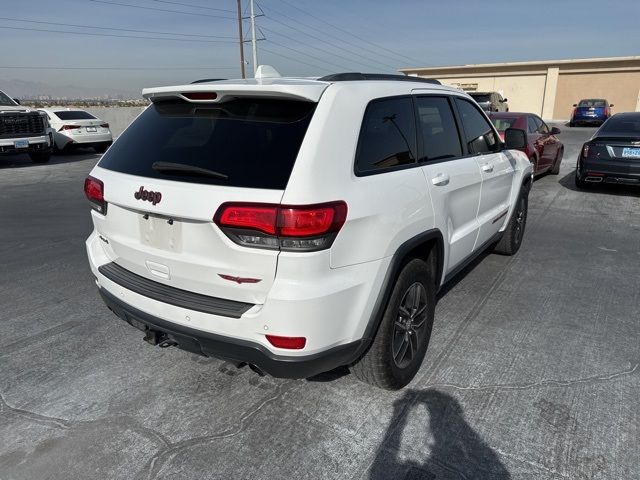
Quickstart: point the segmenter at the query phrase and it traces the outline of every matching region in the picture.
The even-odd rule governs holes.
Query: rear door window
[[[357,174],[370,174],[416,163],[416,130],[413,103],[411,97],[394,97],[375,100],[369,103],[365,112],[356,154],[355,169]]]
[[[446,97],[436,97],[426,96],[416,98],[416,105],[418,117],[419,132],[421,141],[421,162],[434,161],[458,157],[462,155],[462,150],[458,130],[450,104]]]
[[[534,117],[530,116],[527,117],[528,128],[528,132],[531,133],[537,133],[538,127],[537,123],[535,122]]]
[[[472,103],[464,99],[456,98],[456,102],[464,129],[467,146],[470,153],[488,153],[497,151],[500,145],[491,124]]]
[[[285,188],[315,108],[316,103],[285,100],[243,98],[217,104],[198,104],[182,101],[165,101],[152,104],[138,118],[118,139],[105,154],[99,164],[103,168],[137,176],[186,182],[252,188],[281,189]],[[216,178],[183,172],[153,170],[154,162],[168,162],[210,170],[227,175],[227,179]]]

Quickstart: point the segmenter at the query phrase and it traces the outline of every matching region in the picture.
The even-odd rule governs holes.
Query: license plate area
[[[86,127],[86,132],[97,132],[97,127]]]
[[[27,139],[23,139],[25,140],[18,140],[14,141],[14,147],[18,149],[27,148],[28,148],[29,144],[29,140]]]
[[[622,158],[640,158],[640,148],[628,147],[624,147],[622,150]]]
[[[144,245],[163,250],[175,252],[182,252],[182,222],[176,220],[169,217],[147,214],[140,216],[139,222],[140,228],[140,242]]]

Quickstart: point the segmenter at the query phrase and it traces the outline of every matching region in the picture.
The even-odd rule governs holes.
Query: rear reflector
[[[246,246],[293,251],[313,251],[329,248],[346,219],[347,207],[345,202],[339,201],[322,204],[303,206],[284,206],[268,204],[229,203],[221,205],[214,217],[214,221],[228,237],[237,243]]]
[[[85,179],[84,186],[84,192],[92,207],[92,208],[102,214],[106,214],[106,203],[104,199],[104,185],[102,181],[90,176]]]
[[[186,92],[181,94],[186,98],[190,100],[209,100],[209,101],[217,99],[217,93],[213,92]]]
[[[279,348],[288,349],[294,349],[298,350],[304,348],[306,344],[306,337],[287,337],[270,335],[266,335],[267,340],[275,347]]]

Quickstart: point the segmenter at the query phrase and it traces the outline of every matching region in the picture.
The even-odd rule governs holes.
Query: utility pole
[[[242,15],[241,0],[237,0],[238,25],[239,33],[240,53],[241,75],[242,79],[246,78],[245,70],[244,49],[244,43],[242,23]]]
[[[250,0],[250,8],[251,30],[251,38],[253,58],[253,62],[254,76],[255,76],[257,69],[257,45],[255,23],[255,17],[256,19],[254,8],[254,0]]]

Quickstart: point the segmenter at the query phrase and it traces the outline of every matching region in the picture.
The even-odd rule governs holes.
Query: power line
[[[262,27],[261,29],[272,34],[283,37],[290,40],[317,50],[334,56],[342,59],[350,63],[355,63],[376,69],[379,68],[369,64],[352,59],[336,53],[299,40],[268,28]],[[339,67],[342,68],[346,68],[346,70],[352,70],[354,67]]]
[[[133,70],[131,71],[144,70],[154,71],[161,70],[236,70],[237,67],[224,66],[201,67],[181,66],[183,67],[104,67],[68,67],[46,66],[0,66],[0,69],[9,69],[40,70]]]
[[[173,33],[167,32],[153,31],[134,29],[129,29],[110,27],[104,27],[88,25],[70,24],[22,19],[6,17],[0,17],[0,20],[5,20],[29,23],[50,25],[83,28],[89,28],[103,30],[119,31],[139,33],[145,33],[167,35],[191,37],[204,38],[209,38],[232,39],[236,37],[224,36],[203,35],[197,34]]]
[[[399,53],[363,38],[347,30],[326,21],[319,17],[308,12],[285,0],[279,0],[280,2],[285,4],[324,24],[328,25],[336,30],[362,41],[377,47],[378,49],[382,49],[394,55],[394,57],[390,57],[387,55],[382,54],[378,51],[363,47],[358,47],[364,50],[368,51],[377,55],[383,55],[389,58],[396,59],[396,57],[401,57],[412,62],[420,63],[420,61]]]
[[[290,57],[286,55],[264,48],[260,50],[286,59],[306,65],[319,70],[322,71],[328,71],[325,69],[317,65],[306,62],[296,58]]]
[[[325,60],[319,57],[314,56],[291,47],[275,42],[272,40],[267,40],[272,44],[286,49],[294,52],[302,56],[311,58],[326,64],[335,67],[339,69],[343,69],[344,67]]]
[[[56,33],[76,35],[93,36],[124,38],[150,40],[158,40],[182,42],[211,43],[236,43],[235,41],[229,40],[201,40],[184,38],[184,39],[160,37],[156,37],[125,35],[120,35],[103,33],[81,32],[46,29],[40,29],[24,27],[0,26],[0,29],[7,29],[25,31],[34,31]]]
[[[236,13],[232,10],[215,8],[211,7],[207,7],[198,5],[183,3],[173,1],[163,0],[150,0],[159,3],[169,4],[173,5],[184,6],[192,8],[204,9],[207,10],[224,12],[231,13]]]
[[[324,39],[298,28],[270,16],[267,16],[266,18],[277,23],[324,43],[332,46],[342,51],[347,51],[354,55],[372,62],[383,66],[388,69],[396,70],[395,66],[391,66],[379,60],[364,56],[363,54],[346,48],[344,44],[342,45],[337,44]],[[303,23],[285,14],[279,13],[272,9],[268,10],[301,24],[305,25],[315,30],[320,30]],[[326,33],[321,31],[324,35]]]
[[[104,0],[87,0],[95,3],[99,3],[127,7],[140,9],[164,12],[194,16],[227,19],[236,20],[236,18],[234,17],[215,15],[200,13],[187,12],[175,10],[163,9],[153,7],[136,5],[122,3]]]

